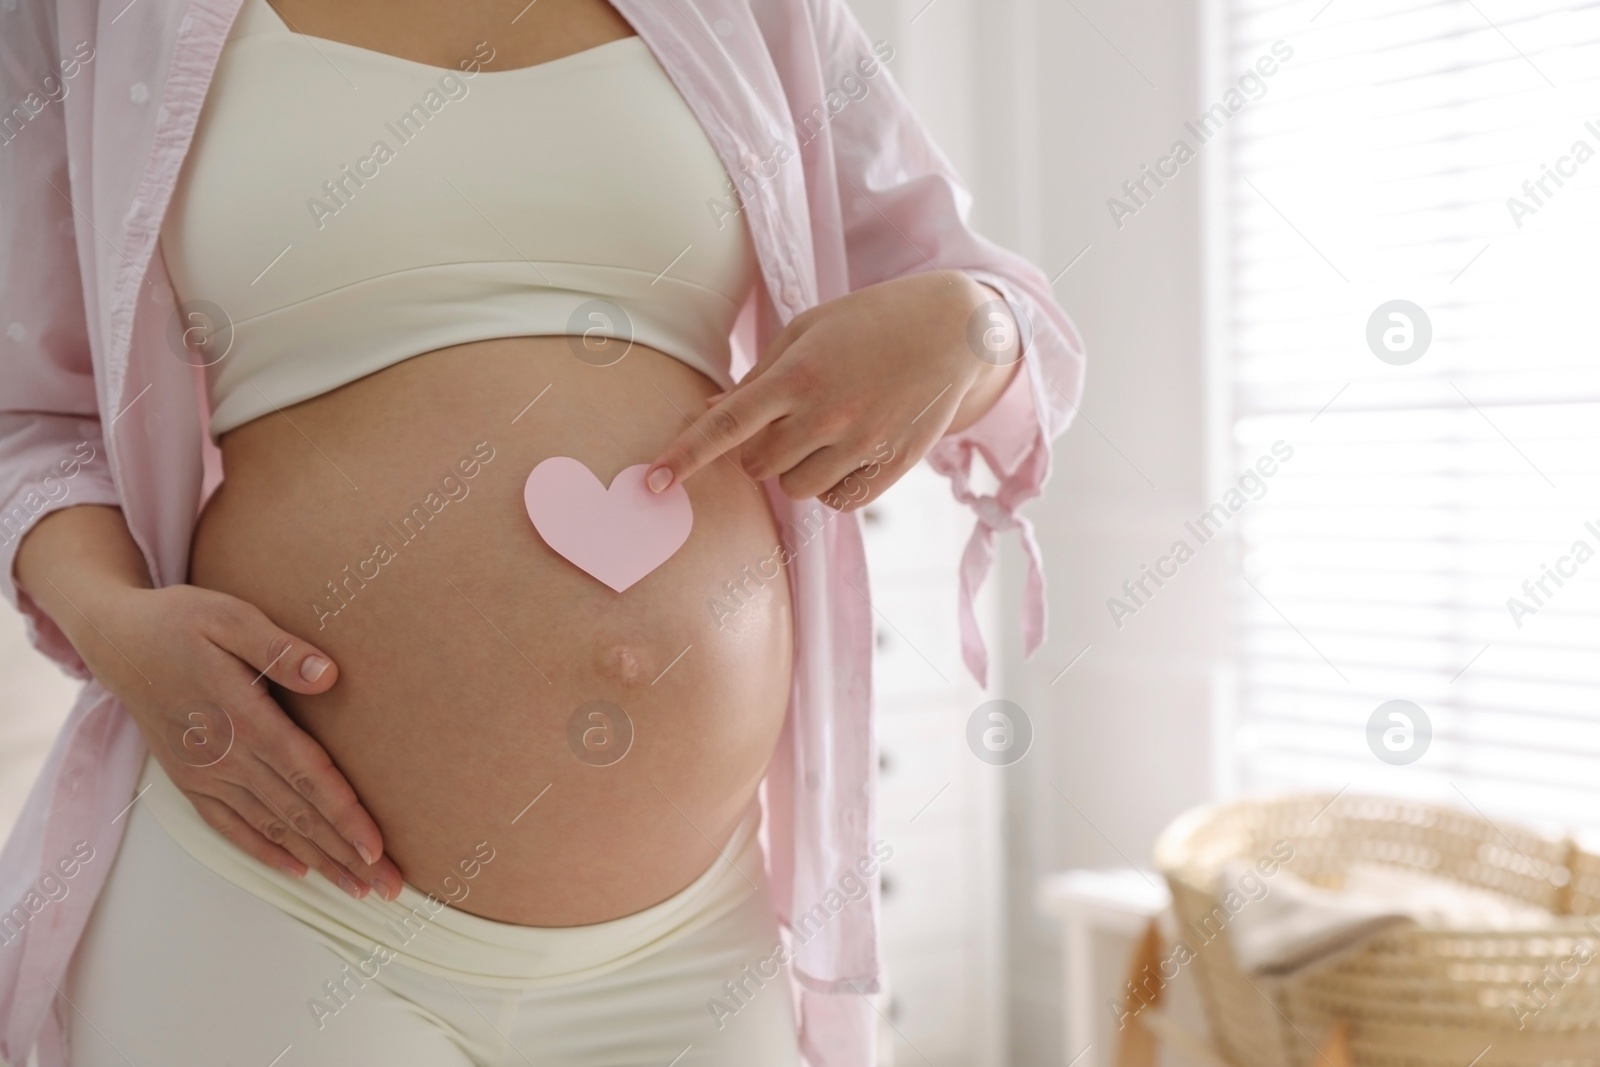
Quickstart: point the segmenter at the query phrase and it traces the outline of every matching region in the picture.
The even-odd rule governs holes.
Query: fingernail
[[[672,482],[672,473],[668,468],[660,467],[648,474],[647,485],[652,491],[658,493],[668,488]]]
[[[365,889],[348,877],[341,875],[339,882],[341,888],[357,900],[361,900],[365,893]]]
[[[305,868],[291,861],[283,861],[280,865],[280,869],[289,876],[298,879],[303,878],[306,872]]]
[[[323,657],[312,655],[303,660],[300,669],[300,675],[306,682],[315,682],[325,671],[329,665],[329,661]]]
[[[391,895],[389,888],[381,881],[374,879],[370,883],[373,890],[385,901],[392,901],[398,894]]]
[[[370,866],[375,862],[376,858],[368,847],[358,841],[353,845],[365,864]]]

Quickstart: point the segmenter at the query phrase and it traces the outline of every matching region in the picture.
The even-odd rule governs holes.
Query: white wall
[[[1208,497],[1207,378],[1204,365],[1201,224],[1203,153],[1117,229],[1105,202],[1167,150],[1199,110],[1200,0],[1015,0],[1037,70],[1029,139],[1039,164],[1030,182],[1037,206],[1014,212],[1023,223],[1035,213],[1036,232],[1000,236],[1033,256],[1052,278],[1082,253],[1054,290],[1085,336],[1090,362],[1081,417],[1056,448],[1056,472],[1044,498],[1032,507],[1050,578],[1049,644],[1027,665],[1017,661],[1015,641],[1005,663],[1005,693],[1031,711],[1039,730],[1038,758],[1023,761],[1009,789],[1011,1062],[1018,1067],[1064,1064],[1081,1050],[1061,1050],[1059,945],[1053,927],[1032,910],[1032,891],[1040,874],[1071,867],[1149,865],[1153,839],[1174,815],[1211,794],[1212,661],[1220,652],[1225,545],[1208,546],[1119,630],[1104,603],[1169,547]],[[1003,559],[1007,594],[1001,617],[1015,618],[1022,560],[1014,548]],[[981,175],[986,196],[1002,186],[996,167]],[[1096,1049],[1081,1064],[1110,1063],[1110,1049]],[[1064,676],[1060,673],[1087,645],[1089,649]]]
[[[1118,229],[1105,201],[1167,150],[1201,108],[1202,0],[852,0],[870,33],[896,43],[895,75],[975,194],[974,220],[982,232],[1030,257],[1053,278],[1083,253],[1054,289],[1086,338],[1090,362],[1082,418],[1057,445],[1055,475],[1045,497],[1030,507],[1048,566],[1051,626],[1048,644],[1029,664],[1019,661],[1017,642],[1021,556],[1008,538],[1002,553],[1001,672],[994,692],[1027,708],[1038,732],[1034,752],[1006,772],[1008,1061],[1016,1067],[1063,1065],[1080,1050],[1061,1050],[1060,946],[1054,926],[1034,912],[1033,891],[1040,874],[1071,867],[1149,865],[1153,839],[1174,815],[1212,794],[1213,684],[1223,626],[1221,587],[1229,549],[1219,541],[1208,548],[1118,630],[1104,602],[1166,550],[1209,498],[1213,428],[1203,354],[1202,173],[1222,146],[1210,145]],[[1109,1062],[1109,1050],[1096,1049],[1081,1065]],[[1086,645],[1091,647],[1068,673],[1051,683]]]

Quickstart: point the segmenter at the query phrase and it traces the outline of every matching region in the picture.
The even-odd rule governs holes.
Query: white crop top
[[[756,259],[742,216],[713,213],[707,203],[725,201],[728,176],[698,122],[641,38],[628,37],[532,67],[468,74],[291,31],[265,0],[246,0],[224,49],[163,227],[160,243],[181,309],[198,308],[214,332],[206,370],[214,436],[282,407],[316,396],[418,354],[473,341],[517,336],[598,334],[628,338],[677,358],[729,388],[730,329],[756,275]]]

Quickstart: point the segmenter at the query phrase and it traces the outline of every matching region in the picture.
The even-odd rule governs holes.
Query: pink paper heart
[[[659,494],[649,490],[644,481],[648,463],[631,466],[617,474],[608,490],[581,461],[560,455],[546,460],[534,467],[525,484],[525,507],[538,533],[553,550],[618,593],[625,590],[664,563],[687,541],[694,519],[689,499],[680,483]]]

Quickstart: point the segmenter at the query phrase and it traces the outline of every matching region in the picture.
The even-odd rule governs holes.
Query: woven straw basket
[[[1324,1036],[1347,1025],[1350,1062],[1363,1067],[1600,1067],[1600,858],[1570,845],[1471,814],[1409,801],[1365,796],[1296,795],[1227,804],[1189,812],[1167,828],[1156,845],[1156,863],[1169,882],[1181,938],[1196,953],[1192,963],[1217,1056],[1234,1067],[1326,1067]],[[1317,886],[1338,889],[1347,866],[1359,861],[1426,872],[1549,909],[1555,916],[1549,928],[1536,931],[1430,930],[1407,926],[1382,935],[1320,969],[1283,979],[1250,978],[1234,962],[1226,925],[1217,933],[1215,888],[1222,865],[1232,858],[1254,863],[1284,841],[1294,849],[1284,869]]]

